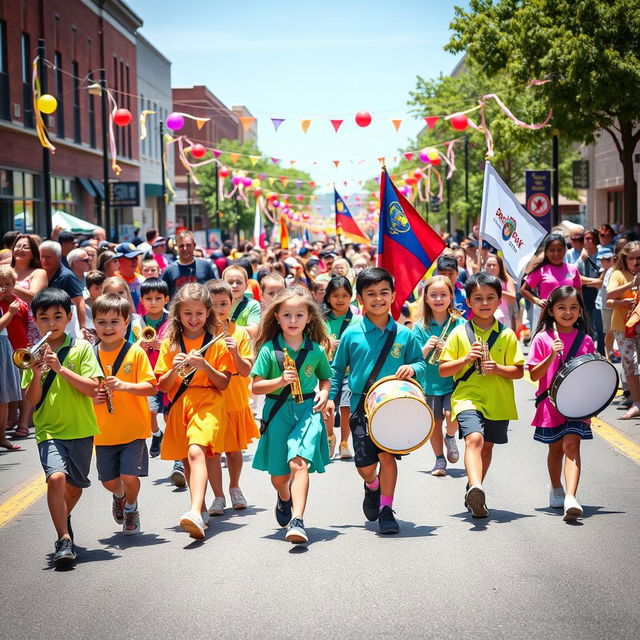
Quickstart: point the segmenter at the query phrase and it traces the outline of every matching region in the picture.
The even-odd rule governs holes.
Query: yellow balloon
[[[426,150],[426,154],[429,160],[432,161],[438,158],[439,156],[438,150],[432,147]]]
[[[252,186],[254,189],[260,187],[261,183],[260,179],[258,178],[254,178],[252,181]]]
[[[38,98],[37,105],[40,112],[47,114],[51,114],[55,112],[57,108],[57,101],[55,97],[49,94],[43,94]]]

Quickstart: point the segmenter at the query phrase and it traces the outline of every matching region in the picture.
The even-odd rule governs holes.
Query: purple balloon
[[[278,201],[277,199],[272,201],[272,205],[274,208],[278,208],[280,205],[279,199]]]
[[[429,159],[427,153],[424,151],[420,151],[419,155],[420,159],[423,163],[425,163],[429,162]]]
[[[246,187],[250,187],[252,184],[252,179],[248,177],[244,177],[242,180],[243,185]]]
[[[170,129],[174,131],[178,131],[184,126],[185,122],[183,116],[177,113],[173,112],[167,118],[166,122],[166,126]]]
[[[232,181],[233,185],[235,185],[237,186],[242,180],[243,179],[238,176],[233,176]]]

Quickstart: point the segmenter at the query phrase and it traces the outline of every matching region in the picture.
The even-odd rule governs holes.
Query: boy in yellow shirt
[[[94,349],[105,376],[101,389],[94,401],[95,414],[101,433],[94,438],[99,479],[113,495],[112,514],[115,522],[123,526],[123,533],[128,536],[140,532],[140,518],[137,501],[140,488],[140,478],[148,475],[148,455],[146,440],[151,434],[151,421],[149,405],[146,397],[156,394],[156,379],[145,351],[139,346],[125,341],[124,337],[130,318],[130,307],[128,301],[113,294],[107,294],[99,297],[93,304],[94,325],[100,342]]]
[[[468,479],[465,504],[475,518],[488,517],[485,494],[482,483],[490,466],[494,444],[506,444],[509,420],[518,419],[512,380],[524,377],[524,358],[514,332],[495,320],[494,315],[501,302],[502,288],[498,278],[482,271],[467,280],[465,287],[467,303],[474,315],[474,319],[455,328],[448,338],[440,360],[439,372],[442,377],[454,376],[455,385],[451,400],[452,420],[458,419],[460,437],[465,439],[464,461]]]

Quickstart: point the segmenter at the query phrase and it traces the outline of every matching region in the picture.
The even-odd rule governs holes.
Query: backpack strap
[[[245,295],[241,302],[237,306],[232,314],[231,319],[234,323],[247,306],[249,301],[249,300]]]
[[[498,322],[498,330],[491,333],[487,341],[489,352],[505,327],[502,323]],[[469,319],[465,325],[465,331],[471,345],[477,340],[473,328],[472,323]],[[466,381],[475,371],[475,367],[472,363],[462,376],[455,381],[455,387],[461,382]]]
[[[120,350],[115,360],[112,370],[112,376],[116,376],[119,369],[124,359],[129,351],[133,345],[132,343],[125,341]],[[106,373],[101,361],[99,353],[99,346],[95,344],[94,348],[94,352],[102,370]]]
[[[351,309],[348,309],[339,331],[338,338],[339,339],[341,338],[344,332],[348,327],[353,317],[353,313]]]
[[[34,413],[41,407],[45,400],[46,396],[50,389],[57,374],[57,373],[51,370],[46,375],[42,388],[41,398],[34,408]],[[63,365],[66,358],[75,343],[75,339],[71,337],[70,344],[58,350],[57,355],[60,362]]]

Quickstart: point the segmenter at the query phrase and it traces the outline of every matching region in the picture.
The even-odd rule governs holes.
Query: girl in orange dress
[[[161,447],[161,458],[168,460],[183,460],[191,498],[191,508],[180,518],[180,526],[194,538],[204,538],[204,530],[208,514],[204,503],[207,480],[206,456],[213,456],[214,445],[222,436],[225,415],[222,391],[227,388],[235,369],[232,357],[222,339],[209,346],[201,356],[198,351],[216,335],[218,323],[209,295],[204,286],[196,283],[190,283],[183,286],[175,296],[170,309],[166,332],[155,369],[160,390],[168,394],[169,406],[164,436]],[[176,372],[175,367],[186,361],[195,369],[187,386]]]
[[[215,456],[207,459],[210,484],[214,493],[214,500],[209,509],[209,515],[222,516],[226,503],[222,483],[221,453],[225,452],[227,466],[230,478],[229,491],[232,507],[237,510],[246,509],[247,502],[239,486],[239,482],[243,464],[243,451],[253,439],[260,435],[249,402],[248,375],[253,364],[253,357],[249,335],[246,329],[228,321],[233,302],[232,290],[229,284],[220,280],[212,280],[206,284],[218,320],[226,329],[225,343],[234,360],[236,371],[224,393],[225,411],[227,421],[223,436],[214,446]]]

